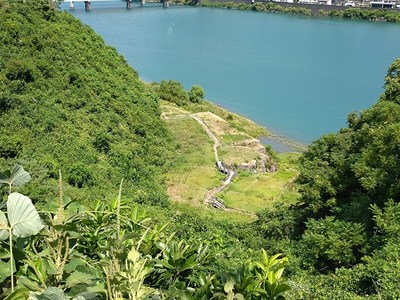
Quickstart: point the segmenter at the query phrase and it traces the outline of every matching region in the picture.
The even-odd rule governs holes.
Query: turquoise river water
[[[107,44],[115,47],[137,71],[144,81],[178,80],[188,89],[195,84],[200,84],[206,92],[206,98],[230,110],[246,116],[268,128],[276,134],[307,144],[325,133],[334,132],[346,125],[347,114],[352,111],[367,108],[375,102],[381,93],[385,74],[388,67],[400,54],[400,24],[308,17],[302,16],[192,7],[172,7],[164,9],[158,5],[147,4],[142,8],[136,4],[132,10],[126,10],[123,2],[92,2],[92,11],[84,12],[83,5],[76,3],[76,9],[69,11],[104,37]]]

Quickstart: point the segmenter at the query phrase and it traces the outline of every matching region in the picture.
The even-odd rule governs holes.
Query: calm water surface
[[[387,69],[394,59],[400,56],[400,25],[372,22],[310,17],[218,9],[187,7],[171,7],[167,9],[153,5],[126,10],[122,1],[109,4],[92,2],[92,12],[85,12],[79,4],[71,13],[102,35],[106,42],[116,48],[139,73],[145,81],[178,80],[188,89],[195,84],[200,84],[206,90],[206,98],[233,111],[247,116],[278,134],[302,142],[307,143],[323,134],[334,132],[346,125],[346,117],[349,112],[366,108],[376,101],[382,91],[383,79]]]

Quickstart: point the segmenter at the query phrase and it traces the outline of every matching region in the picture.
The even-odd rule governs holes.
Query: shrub
[[[167,101],[174,103],[180,106],[188,102],[189,98],[181,83],[176,81],[171,80],[169,81],[161,81],[159,93],[160,98]]]
[[[190,90],[188,93],[189,98],[191,102],[197,103],[204,99],[204,95],[205,95],[204,91],[202,87],[198,85],[194,85]]]

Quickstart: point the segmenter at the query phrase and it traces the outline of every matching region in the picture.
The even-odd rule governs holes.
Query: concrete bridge
[[[80,2],[84,2],[85,6],[85,10],[87,11],[91,10],[91,7],[92,3],[101,2],[118,2],[125,3],[127,9],[131,9],[133,7],[132,2],[134,1],[130,0],[63,0],[63,2],[68,3],[69,3],[69,7],[70,9],[74,9],[75,7],[75,3]],[[169,7],[170,0],[157,0],[155,1],[153,0],[148,1],[151,2],[163,3],[163,7],[165,8]],[[139,0],[142,7],[145,4],[146,0]]]

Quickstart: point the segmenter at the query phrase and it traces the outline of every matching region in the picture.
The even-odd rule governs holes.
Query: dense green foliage
[[[170,81],[161,81],[161,82],[158,88],[158,93],[161,99],[162,99],[169,102],[177,104],[179,106],[183,105],[189,101],[189,97],[181,83],[173,80],[168,80]]]
[[[60,172],[58,199],[50,198],[41,214],[43,222],[28,196],[11,192],[6,203],[7,216],[0,209],[0,240],[4,241],[0,246],[0,299],[72,299],[76,300],[93,299],[225,299],[284,299],[282,294],[291,288],[283,282],[282,274],[288,259],[280,254],[271,257],[263,250],[235,266],[219,270],[215,268],[215,260],[222,260],[209,250],[210,243],[198,241],[192,237],[186,240],[167,233],[167,224],[163,225],[156,224],[141,207],[121,198],[122,181],[118,197],[110,202],[98,201],[92,210],[64,196]]]
[[[197,103],[204,99],[204,95],[205,95],[204,91],[201,86],[197,85],[195,85],[189,90],[188,94],[190,101]]]
[[[139,79],[137,74],[115,50],[105,45],[102,39],[89,28],[65,12],[57,12],[45,1],[26,1],[28,5],[20,5],[14,1],[0,3],[0,113],[0,166],[6,170],[17,161],[36,175],[27,192],[36,200],[53,189],[58,175],[58,169],[63,169],[71,194],[82,200],[108,195],[115,189],[115,184],[122,178],[126,179],[124,192],[138,201],[167,204],[159,176],[168,160],[171,143],[168,132],[160,118],[158,99]]]
[[[156,83],[152,83],[149,87],[163,100],[176,104],[178,106],[187,106],[191,102],[196,103],[200,103],[204,98],[205,93],[203,89],[200,85],[196,85],[192,86],[190,90],[186,91],[181,83],[177,81],[173,80],[165,81],[164,80],[160,82],[160,84]]]
[[[201,6],[207,7],[222,8],[232,9],[262,11],[269,12],[290,13],[294,14],[311,15],[311,10],[307,8],[297,7],[284,7],[278,4],[273,3],[269,2],[270,3],[264,3],[258,2],[254,4],[245,3],[239,2],[211,2],[205,1],[201,3]]]
[[[400,12],[394,10],[380,9],[352,8],[348,8],[344,10],[324,10],[323,7],[317,13],[313,13],[311,9],[305,7],[282,5],[270,2],[267,3],[257,2],[253,4],[240,2],[210,2],[206,1],[201,3],[201,6],[207,7],[222,8],[244,10],[250,10],[262,12],[270,12],[283,13],[307,15],[315,15],[346,18],[351,19],[356,19],[391,22],[400,22]]]
[[[332,17],[339,17],[351,19],[357,19],[377,21],[396,22],[400,22],[400,14],[398,11],[383,9],[371,9],[353,8],[349,8],[344,10],[331,10],[325,14]]]

